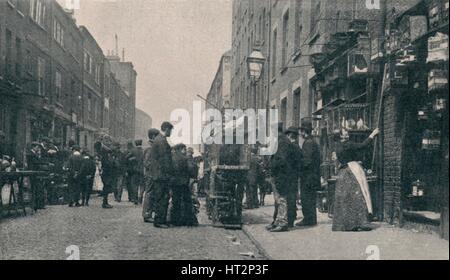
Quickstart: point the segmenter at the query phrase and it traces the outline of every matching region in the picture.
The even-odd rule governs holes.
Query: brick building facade
[[[231,51],[227,51],[221,58],[217,72],[211,86],[210,90],[207,95],[207,101],[206,107],[207,109],[212,108],[221,109],[232,108],[231,92],[230,88],[231,84]]]
[[[130,78],[125,79],[112,68],[105,67],[106,58],[96,41],[85,27],[78,27],[73,16],[73,11],[66,10],[58,4],[56,0],[0,0],[0,92],[2,97],[0,101],[0,129],[7,137],[7,152],[16,158],[19,164],[24,163],[26,147],[31,141],[39,141],[46,137],[52,138],[58,144],[65,146],[72,140],[92,152],[94,139],[101,132],[108,131],[112,128],[122,130],[121,139],[133,139],[134,119],[133,114],[118,124],[104,117],[106,112],[115,118],[119,107],[128,112],[134,112],[136,75],[131,62],[118,62],[125,65]],[[106,110],[112,95],[117,105],[111,109]],[[105,83],[114,85],[106,87]],[[122,80],[114,77],[121,76]]]

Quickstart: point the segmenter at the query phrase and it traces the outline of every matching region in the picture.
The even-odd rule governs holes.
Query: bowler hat
[[[311,131],[312,129],[312,118],[308,117],[301,119],[301,124],[300,129],[303,130]]]
[[[148,137],[149,139],[153,139],[155,137],[160,133],[159,130],[152,128],[153,129],[149,129],[148,133]]]
[[[163,130],[163,131],[167,129],[173,129],[173,125],[169,122],[163,122],[161,126],[161,130]]]
[[[297,135],[299,134],[298,128],[293,126],[289,127],[285,132],[285,134],[287,134],[291,133]]]

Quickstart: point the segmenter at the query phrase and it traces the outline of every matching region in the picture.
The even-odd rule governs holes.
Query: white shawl
[[[347,164],[358,182],[359,185],[365,200],[368,210],[369,214],[373,214],[373,208],[370,193],[368,184],[366,176],[364,171],[360,164],[358,162],[352,161],[354,162],[350,162]]]

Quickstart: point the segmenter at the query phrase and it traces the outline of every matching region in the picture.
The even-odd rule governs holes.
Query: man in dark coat
[[[275,185],[274,195],[278,209],[276,209],[277,214],[272,225],[268,229],[272,232],[280,232],[287,231],[289,227],[288,202],[288,198],[291,191],[297,183],[298,179],[298,158],[294,156],[295,154],[295,144],[293,144],[285,134],[278,135],[278,149],[275,155],[272,156],[270,162],[270,169]]]
[[[304,118],[301,122],[300,133],[304,141],[302,147],[302,156],[303,154],[300,191],[301,202],[302,206],[303,220],[296,224],[296,226],[313,226],[317,224],[316,201],[316,193],[320,186],[320,148],[311,134],[312,130],[312,118]]]
[[[124,181],[127,189],[129,202],[135,203],[134,202],[135,194],[136,192],[135,187],[132,183],[132,176],[133,176],[136,163],[136,159],[133,154],[134,145],[132,141],[127,142],[127,148],[124,152],[125,162],[125,169],[126,173],[124,176]]]
[[[144,165],[144,177],[145,191],[143,199],[143,210],[142,215],[145,223],[153,223],[154,220],[152,216],[155,210],[155,188],[153,187],[153,183],[151,175],[151,171],[150,169],[152,164],[151,151],[155,138],[160,134],[159,130],[155,129],[150,129],[148,132],[149,144],[148,148],[145,149],[144,154],[143,167]]]
[[[47,171],[47,166],[45,161],[42,156],[43,147],[40,143],[36,142],[32,142],[30,151],[27,155],[27,164],[28,170],[35,171]],[[45,187],[44,180],[39,177],[31,177],[31,184],[34,190],[34,206],[35,210],[38,209],[45,209]]]
[[[94,176],[95,176],[96,168],[95,160],[91,157],[87,151],[83,151],[83,155],[81,171],[81,195],[82,201],[81,205],[84,206],[89,206],[89,201],[93,186]]]
[[[253,148],[250,156],[248,176],[247,177],[247,182],[245,191],[246,201],[246,209],[254,209],[259,207],[258,194],[258,189],[262,182],[263,177],[262,174],[262,168],[260,160],[257,154],[257,148]]]
[[[80,200],[81,182],[82,181],[81,172],[83,159],[81,155],[79,147],[75,146],[73,149],[73,152],[69,159],[68,166],[69,176],[68,180],[70,197],[69,207],[80,207],[79,198]]]
[[[161,133],[156,138],[153,144],[150,154],[151,159],[150,170],[150,174],[154,190],[155,204],[155,216],[154,227],[167,228],[167,213],[169,200],[170,184],[170,180],[172,176],[172,159],[171,148],[167,141],[167,137],[170,137],[174,126],[168,122],[164,122],[161,127]]]
[[[142,179],[143,173],[143,157],[142,140],[135,140],[135,146],[131,148],[128,152],[127,157],[127,173],[128,178],[127,183],[129,195],[129,200],[137,206],[139,197],[139,191]]]
[[[292,228],[297,217],[297,205],[298,187],[298,183],[301,170],[302,162],[302,155],[301,150],[298,143],[298,135],[299,135],[297,127],[290,127],[285,133],[292,144],[291,161],[297,168],[296,176],[296,180],[289,185],[288,200],[287,199],[288,207],[288,227]]]
[[[115,183],[115,170],[116,166],[115,159],[113,155],[113,152],[111,148],[112,144],[112,140],[108,135],[104,135],[101,140],[101,141],[96,143],[96,152],[101,162],[101,176],[104,187],[102,193],[103,197],[103,201],[102,208],[107,209],[111,209],[112,207],[108,202],[108,197],[110,193],[114,191]]]
[[[173,178],[171,182],[172,197],[171,220],[171,224],[177,226],[194,226],[198,224],[195,214],[191,191],[189,187],[189,183],[192,172],[193,166],[189,164],[189,160],[186,154],[186,146],[183,144],[178,144],[173,149],[174,151],[172,155],[173,171]]]

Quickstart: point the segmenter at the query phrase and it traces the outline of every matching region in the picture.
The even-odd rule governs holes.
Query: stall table
[[[1,192],[4,186],[8,185],[12,187],[10,193],[8,200],[8,205],[7,210],[9,215],[12,209],[18,213],[20,209],[26,216],[26,207],[24,197],[24,179],[34,177],[45,177],[47,172],[33,171],[19,171],[5,172],[1,171],[0,174],[0,217],[2,216],[5,207],[3,204],[1,196]],[[36,193],[35,185],[31,184],[31,208],[36,211],[36,203],[35,201],[36,197],[35,193]],[[18,188],[17,198],[14,190],[14,184],[17,184]]]

